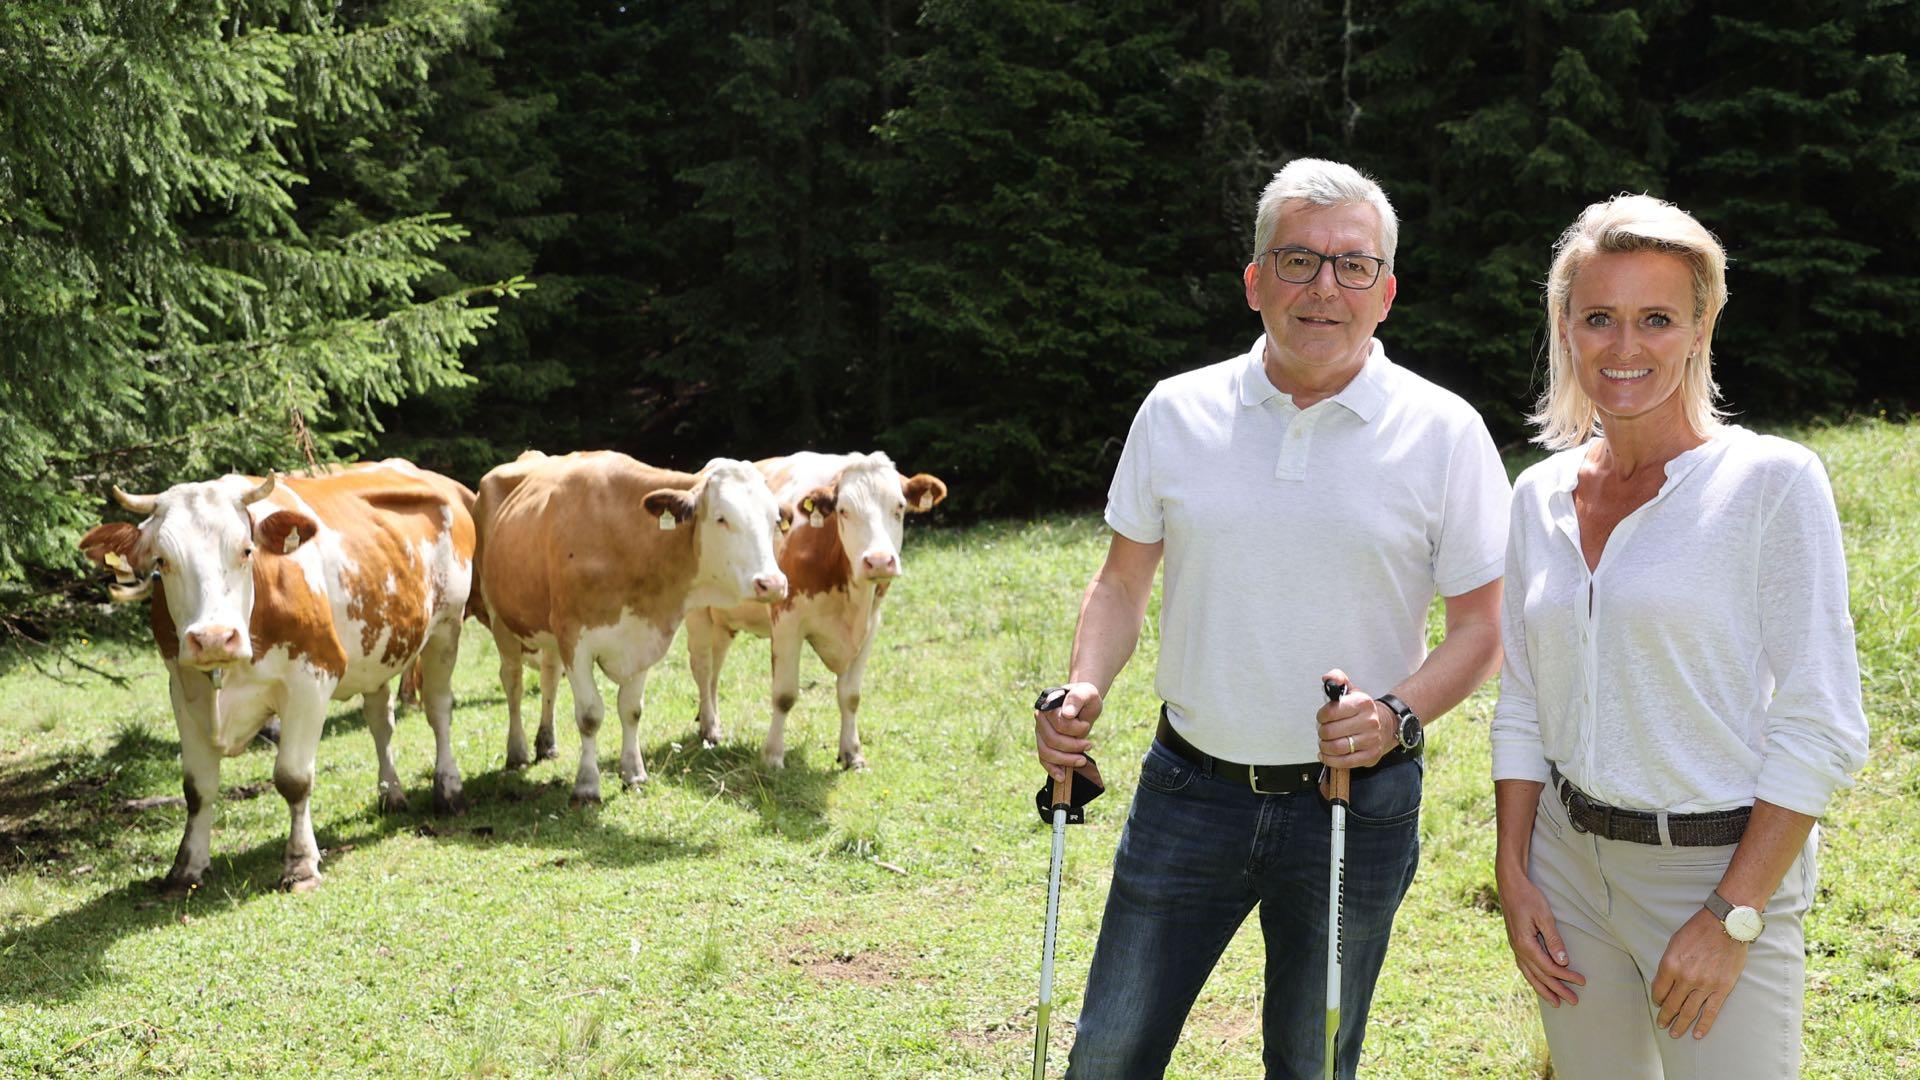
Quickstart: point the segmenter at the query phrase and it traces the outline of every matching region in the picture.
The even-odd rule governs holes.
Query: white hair
[[[1250,261],[1257,261],[1272,238],[1285,203],[1295,201],[1323,207],[1357,204],[1373,206],[1380,220],[1380,256],[1390,264],[1394,261],[1398,236],[1397,216],[1386,194],[1375,180],[1349,165],[1323,159],[1299,158],[1291,161],[1275,174],[1264,190],[1258,204]]]

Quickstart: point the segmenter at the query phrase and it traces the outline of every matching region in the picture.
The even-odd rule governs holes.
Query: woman
[[[1506,663],[1492,735],[1498,823],[1497,879],[1515,962],[1543,1003],[1542,1015],[1557,1077],[1797,1077],[1805,965],[1803,919],[1814,893],[1815,819],[1865,760],[1866,736],[1838,519],[1823,466],[1805,447],[1721,423],[1710,361],[1713,329],[1726,299],[1724,248],[1688,213],[1653,197],[1625,195],[1590,206],[1558,242],[1548,285],[1550,384],[1534,417],[1540,443],[1560,452],[1520,476],[1512,508],[1503,620]]]

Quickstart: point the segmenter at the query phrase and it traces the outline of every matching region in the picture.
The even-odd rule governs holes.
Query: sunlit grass
[[[861,708],[869,772],[840,773],[832,676],[809,656],[789,730],[789,768],[763,770],[767,645],[742,638],[722,679],[724,744],[699,750],[684,652],[677,647],[652,677],[642,739],[653,782],[584,812],[566,808],[577,745],[562,692],[559,761],[502,772],[505,723],[490,640],[470,627],[458,672],[454,746],[475,809],[458,820],[428,814],[432,738],[415,712],[400,720],[393,749],[415,811],[385,817],[376,810],[371,742],[352,702],[336,705],[320,753],[314,813],[328,880],[310,896],[274,892],[288,816],[271,786],[272,750],[258,746],[224,762],[208,886],[186,901],[159,901],[144,885],[171,862],[184,810],[126,807],[181,792],[161,666],[148,649],[92,643],[87,660],[131,680],[124,690],[90,677],[71,687],[25,669],[0,675],[0,1074],[838,1077],[1008,1076],[1028,1068],[1048,842],[1033,813],[1030,704],[1035,690],[1061,677],[1081,589],[1107,547],[1104,527],[1091,515],[908,534],[907,576],[891,594]],[[1920,800],[1920,429],[1868,424],[1801,433],[1827,459],[1845,526],[1874,755],[1825,820],[1820,895],[1809,922],[1808,1077],[1919,1075],[1920,841],[1910,823]],[[1433,731],[1421,861],[1374,1004],[1364,1076],[1540,1077],[1546,1055],[1531,997],[1511,967],[1493,885],[1487,725],[1496,691],[1488,686]],[[1063,891],[1055,1033],[1067,1038],[1104,902],[1111,857],[1152,725],[1155,635],[1149,628],[1100,725],[1101,758],[1114,790],[1071,835]],[[1171,1076],[1259,1076],[1261,945],[1251,928],[1234,941],[1194,1013]],[[618,739],[602,738],[602,768],[612,775]]]

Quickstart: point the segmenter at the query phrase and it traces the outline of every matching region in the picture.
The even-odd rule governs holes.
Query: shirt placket
[[[1327,411],[1317,406],[1303,411],[1287,402],[1282,404],[1283,414],[1288,417],[1287,433],[1282,440],[1281,450],[1275,473],[1277,479],[1302,482],[1306,477],[1314,431],[1319,419]]]
[[[1656,495],[1620,521],[1609,536],[1597,565],[1589,572],[1581,543],[1571,487],[1559,494],[1563,502],[1559,519],[1560,528],[1570,541],[1576,565],[1581,573],[1585,603],[1576,605],[1581,663],[1582,707],[1582,736],[1579,754],[1586,767],[1581,771],[1589,778],[1605,775],[1594,760],[1597,728],[1598,682],[1598,651],[1600,632],[1607,596],[1601,586],[1609,568],[1626,556],[1618,554],[1630,541],[1639,526],[1685,475],[1684,471],[1668,478]]]
[[[1594,705],[1597,694],[1597,613],[1600,600],[1595,583],[1597,572],[1589,570],[1582,549],[1577,515],[1574,508],[1572,493],[1570,489],[1557,493],[1556,525],[1567,541],[1579,579],[1578,602],[1574,603],[1576,631],[1578,638],[1579,678],[1581,697],[1578,707],[1578,741],[1575,760],[1585,766],[1590,764],[1593,756],[1597,715]],[[1574,762],[1569,762],[1569,770],[1583,776],[1593,776],[1596,771],[1589,766],[1573,770]]]

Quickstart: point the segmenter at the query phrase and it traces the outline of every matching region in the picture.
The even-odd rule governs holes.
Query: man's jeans
[[[1138,789],[1117,850],[1113,880],[1081,1010],[1067,1076],[1073,1080],[1119,1080],[1162,1076],[1187,1015],[1205,980],[1247,914],[1258,905],[1266,950],[1263,1031],[1267,1076],[1319,1078],[1323,1073],[1330,811],[1316,792],[1268,796],[1208,775],[1156,742],[1143,762]],[[1345,936],[1338,1060],[1340,1077],[1354,1077],[1375,980],[1382,966],[1395,913],[1418,863],[1418,817],[1425,763],[1417,761],[1396,764],[1355,782],[1347,818]]]

